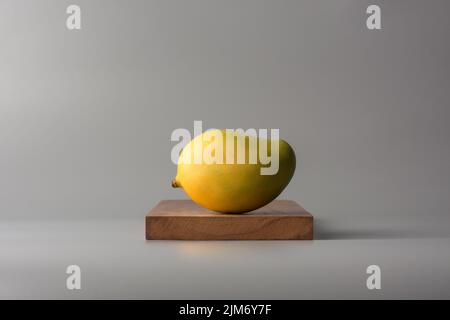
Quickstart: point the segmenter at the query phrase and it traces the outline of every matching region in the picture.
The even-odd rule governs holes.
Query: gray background
[[[450,86],[449,1],[358,1],[272,0],[44,1],[0,0],[0,298],[442,298],[450,298],[450,159],[449,92]],[[204,128],[280,128],[281,135],[295,148],[298,158],[297,172],[281,198],[295,199],[316,216],[316,241],[305,242],[145,242],[142,217],[161,199],[186,197],[169,186],[177,168],[170,162],[170,133],[179,126],[193,131],[193,120],[203,120]],[[83,268],[83,291],[65,291],[65,266],[75,263]],[[370,291],[365,288],[365,267],[378,263],[382,269],[382,291]],[[68,31],[65,26],[67,5],[75,3],[82,7],[82,31]],[[367,5],[379,4],[382,11],[382,30],[372,32],[365,27]]]

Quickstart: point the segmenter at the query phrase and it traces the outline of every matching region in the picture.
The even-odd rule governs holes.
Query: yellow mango
[[[242,213],[254,210],[267,204],[276,198],[289,183],[294,173],[296,165],[296,159],[294,151],[286,141],[280,139],[273,141],[246,134],[235,130],[229,136],[226,130],[209,130],[191,140],[182,150],[179,157],[176,177],[172,182],[172,187],[181,187],[191,199],[201,206],[214,211],[225,213]],[[274,163],[278,165],[275,172],[268,170]],[[275,160],[276,152],[272,154],[272,148],[278,147],[278,156]],[[269,157],[261,157],[260,151]],[[267,174],[262,174],[265,169]],[[272,157],[271,162],[267,162]]]

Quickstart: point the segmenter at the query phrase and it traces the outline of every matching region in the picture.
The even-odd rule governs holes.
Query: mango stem
[[[171,184],[173,188],[179,188],[180,186],[177,182],[175,178],[173,180],[172,178]]]

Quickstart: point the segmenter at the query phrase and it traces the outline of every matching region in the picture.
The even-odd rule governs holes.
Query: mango
[[[273,141],[237,131],[231,130],[232,134],[228,135],[230,130],[218,129],[207,131],[191,140],[182,150],[179,157],[176,176],[172,183],[173,188],[181,188],[194,202],[207,209],[223,213],[243,213],[257,209],[269,203],[277,197],[289,183],[294,173],[296,165],[296,157],[293,149],[286,141],[279,139]],[[276,162],[275,171],[267,170]],[[278,154],[271,150],[278,146]],[[262,157],[260,152],[266,153],[267,157]],[[272,156],[271,163],[266,161]],[[209,155],[209,159],[205,158],[204,154]]]

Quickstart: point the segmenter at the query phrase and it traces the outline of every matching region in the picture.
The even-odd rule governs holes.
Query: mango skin
[[[210,210],[225,213],[243,213],[258,209],[274,200],[286,187],[294,174],[296,165],[296,156],[291,146],[284,140],[279,139],[279,171],[274,175],[260,175],[262,163],[248,164],[249,144],[247,140],[246,147],[247,164],[225,164],[187,164],[182,162],[185,157],[192,157],[193,144],[196,139],[202,139],[203,134],[194,138],[181,152],[176,177],[172,182],[172,187],[181,187],[192,200],[199,205]],[[246,136],[246,139],[259,139],[259,138]],[[220,130],[225,140],[225,130]],[[270,151],[270,139],[267,147]],[[203,149],[208,145],[204,141]]]

